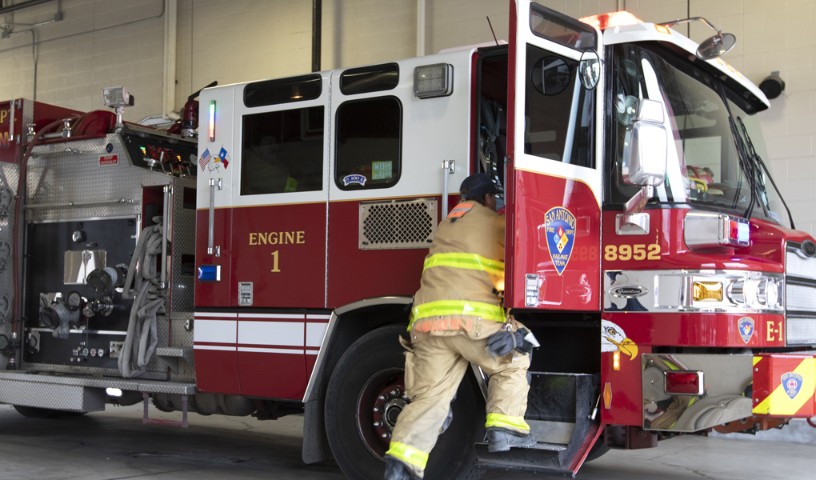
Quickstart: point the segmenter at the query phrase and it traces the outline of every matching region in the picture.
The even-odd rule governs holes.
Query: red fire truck
[[[3,304],[0,400],[33,417],[102,410],[108,404],[146,403],[165,411],[215,413],[271,419],[303,413],[305,462],[334,458],[348,478],[380,478],[391,430],[405,403],[399,335],[404,331],[427,249],[438,223],[458,200],[458,186],[470,172],[487,172],[503,185],[507,228],[505,307],[534,331],[542,346],[533,353],[527,418],[539,445],[491,455],[483,442],[484,396],[489,379],[477,368],[462,383],[453,407],[453,419],[430,458],[427,478],[477,478],[485,467],[575,474],[583,463],[610,448],[651,448],[660,439],[688,432],[762,430],[816,415],[816,241],[797,229],[768,169],[756,114],[770,106],[763,92],[717,56],[733,47],[734,36],[720,32],[697,45],[667,24],[645,23],[622,11],[577,20],[527,0],[510,1],[510,41],[387,63],[209,88],[201,91],[196,142],[192,121],[170,132],[124,123],[108,111],[77,115],[13,135],[26,150],[2,164],[5,213],[0,220]],[[123,89],[110,89],[105,98],[119,113],[131,100]]]

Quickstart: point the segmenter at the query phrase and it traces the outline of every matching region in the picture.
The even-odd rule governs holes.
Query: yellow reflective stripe
[[[486,303],[469,301],[441,300],[422,304],[414,307],[413,306],[410,325],[421,319],[433,317],[463,315],[479,317],[485,319],[502,323],[506,320],[504,309],[500,306]]]
[[[671,370],[673,371],[677,371],[681,369],[678,366],[667,360],[664,360],[665,365]]]
[[[522,417],[510,416],[498,413],[487,413],[485,427],[487,428],[496,427],[509,429],[525,433],[529,433],[530,429],[529,425],[525,421]]]
[[[771,394],[764,399],[752,409],[754,414],[791,416],[797,414],[807,402],[810,402],[816,392],[816,358],[804,358],[793,372],[802,376],[803,380],[802,384],[798,393],[792,398],[786,393],[785,385],[781,384],[776,387]]]
[[[497,275],[504,275],[504,262],[490,259],[477,254],[463,253],[439,253],[426,258],[424,265],[424,269],[441,266],[481,271]]]
[[[392,441],[386,454],[399,460],[408,465],[413,466],[421,470],[425,469],[428,459],[429,454],[428,453],[408,445],[398,442]]]

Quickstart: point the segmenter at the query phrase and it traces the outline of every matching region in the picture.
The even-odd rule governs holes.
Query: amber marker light
[[[603,393],[604,408],[608,410],[611,409],[612,391],[610,382],[606,382],[604,386]]]
[[[723,286],[721,282],[707,281],[694,281],[692,289],[693,300],[697,302],[704,301],[717,301],[719,302],[723,300]]]

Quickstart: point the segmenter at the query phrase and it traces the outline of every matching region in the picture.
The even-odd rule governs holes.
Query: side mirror
[[[582,55],[579,64],[579,77],[584,88],[588,90],[591,90],[595,88],[599,82],[601,75],[601,61],[596,51],[585,51]]]
[[[670,27],[683,23],[688,23],[694,21],[699,21],[707,26],[717,33],[700,43],[696,52],[697,57],[703,60],[710,60],[718,57],[726,53],[732,49],[736,42],[736,36],[730,33],[724,33],[703,17],[690,17],[692,18],[679,19],[660,24],[661,26]]]
[[[701,42],[696,52],[697,57],[704,60],[708,60],[720,57],[731,50],[734,46],[736,42],[736,36],[730,33],[719,33]]]
[[[665,116],[663,104],[655,100],[644,99],[639,102],[635,119],[632,125],[626,132],[622,166],[623,182],[630,185],[647,186],[658,186],[662,184],[665,176],[669,138],[669,132],[663,124]]]

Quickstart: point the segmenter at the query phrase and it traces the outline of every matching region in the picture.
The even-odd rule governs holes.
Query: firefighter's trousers
[[[525,434],[529,432],[529,427],[523,419],[526,408],[528,391],[527,372],[530,362],[529,355],[514,353],[498,359],[490,356],[486,350],[486,339],[473,339],[463,334],[443,336],[412,332],[411,351],[406,352],[406,391],[411,401],[401,413],[393,433],[389,450],[387,454],[403,462],[419,477],[423,475],[429,454],[435,444],[459,385],[471,362],[480,366],[489,377],[486,410],[488,427],[499,427]]]

